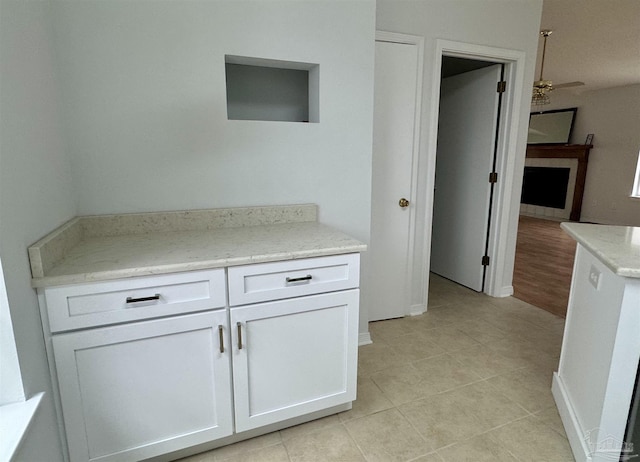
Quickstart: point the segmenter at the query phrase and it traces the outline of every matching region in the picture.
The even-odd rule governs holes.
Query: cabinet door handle
[[[300,282],[309,281],[312,279],[312,275],[309,274],[303,277],[292,278],[288,277],[286,278],[286,282],[287,284]]]
[[[129,297],[126,298],[126,304],[148,301],[160,300],[161,295],[157,293],[155,295],[146,297],[141,297],[137,298]]]
[[[223,326],[221,325],[218,326],[219,340],[219,347],[221,355],[223,352],[224,354],[224,345],[223,330]]]
[[[242,343],[242,326],[241,322],[237,322],[237,326],[238,344],[238,349],[241,350],[243,346]]]

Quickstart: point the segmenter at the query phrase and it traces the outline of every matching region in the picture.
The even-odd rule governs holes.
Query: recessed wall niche
[[[229,120],[248,120],[302,122],[319,123],[319,65],[317,64],[225,55],[226,90],[227,100],[227,116]]]

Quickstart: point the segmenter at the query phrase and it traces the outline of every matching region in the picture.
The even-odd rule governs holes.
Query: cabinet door
[[[223,327],[224,341],[229,342],[225,310],[214,311],[53,336],[53,345],[71,462],[140,460],[230,435],[232,431],[232,407],[229,352],[226,345],[221,354],[219,325]]]
[[[231,326],[233,334],[233,366],[236,431],[240,432],[349,402],[354,400],[356,395],[358,310],[359,293],[358,289],[235,308],[231,308]]]

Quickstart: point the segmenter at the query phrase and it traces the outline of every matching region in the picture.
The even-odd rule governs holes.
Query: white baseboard
[[[415,316],[423,314],[426,312],[426,306],[423,304],[415,304],[410,307],[409,316]]]
[[[373,343],[369,332],[364,332],[366,333],[359,333],[358,344],[360,346],[371,344]]]
[[[513,286],[505,286],[503,287],[502,287],[498,295],[498,297],[508,297],[513,295],[514,294],[514,290]]]
[[[552,393],[559,413],[571,448],[576,462],[592,462],[591,452],[585,440],[585,433],[578,421],[569,397],[562,380],[558,373],[554,372],[552,383]]]

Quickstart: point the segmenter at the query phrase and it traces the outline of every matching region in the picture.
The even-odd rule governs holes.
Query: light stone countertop
[[[292,222],[280,219],[276,222],[270,219],[248,225],[236,221],[235,226],[202,227],[192,230],[176,230],[172,226],[169,231],[161,227],[143,232],[134,232],[127,234],[125,230],[115,235],[103,232],[99,234],[77,232],[78,218],[71,221],[37,243],[29,249],[33,273],[32,287],[40,287],[98,281],[203,269],[358,252],[366,251],[366,245],[339,231],[315,221],[316,214],[314,209],[302,222],[295,217]],[[46,246],[57,239],[62,242],[63,251],[47,251]],[[56,254],[56,262],[44,262],[48,254]],[[66,235],[73,235],[73,242],[69,244]]]
[[[567,223],[560,224],[562,228],[608,267],[616,274],[623,277],[640,278],[640,227],[600,225],[581,223]]]

